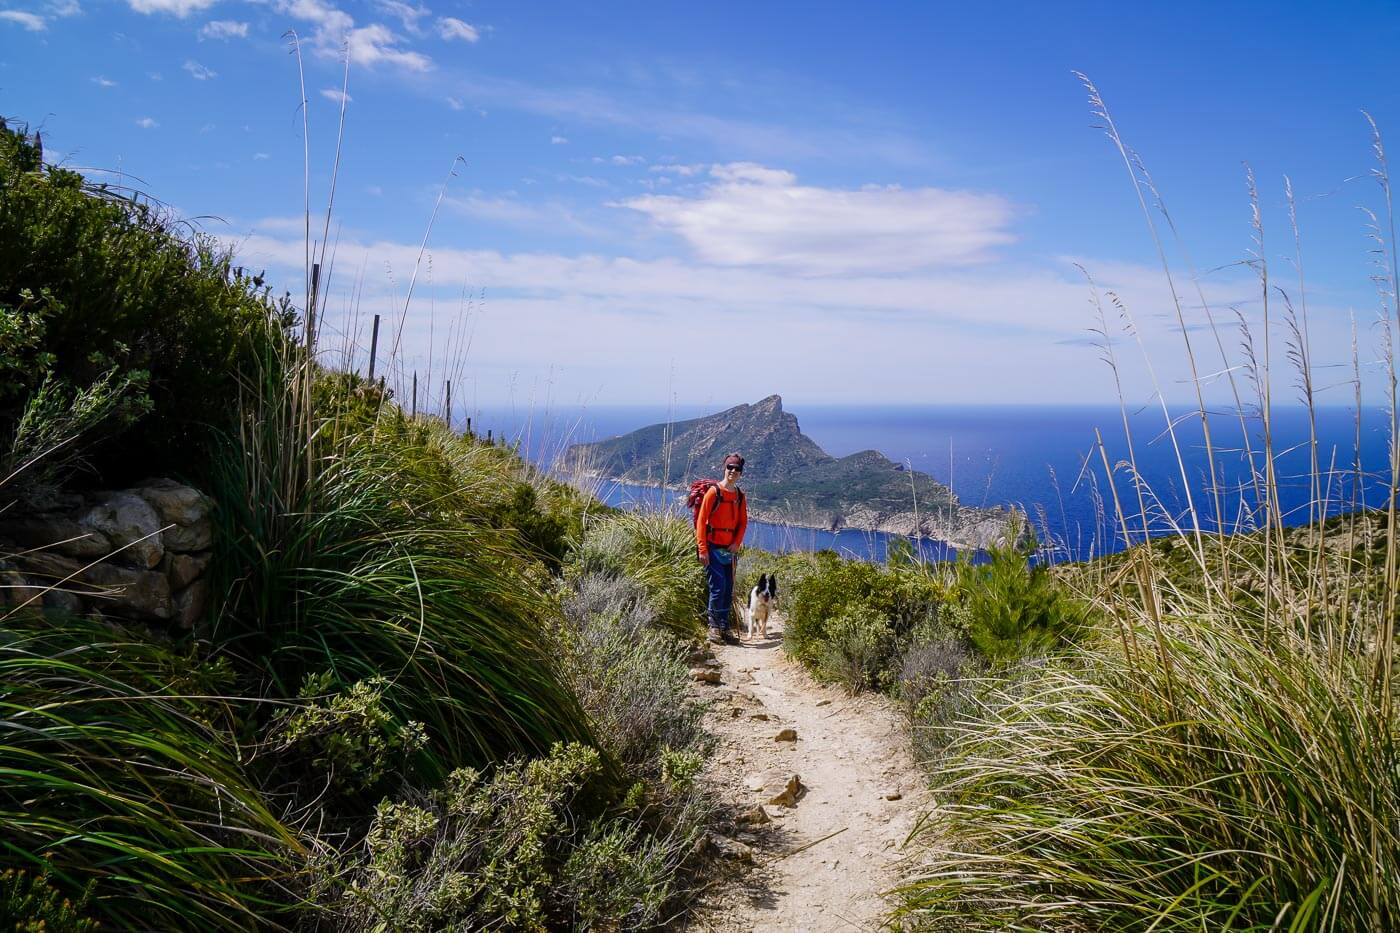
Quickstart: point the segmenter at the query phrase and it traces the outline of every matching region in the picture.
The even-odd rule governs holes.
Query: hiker
[[[737,557],[747,527],[747,508],[744,495],[737,485],[744,468],[744,458],[736,452],[725,457],[723,480],[706,491],[697,516],[696,529],[699,559],[706,567],[709,596],[708,601],[709,640],[713,643],[738,642],[729,625]]]

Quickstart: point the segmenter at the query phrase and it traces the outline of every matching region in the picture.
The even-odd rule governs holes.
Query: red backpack
[[[720,485],[718,481],[706,478],[692,481],[686,502],[687,506],[692,512],[693,523],[698,531],[701,508],[705,497],[709,489]],[[741,512],[744,504],[744,494],[741,488],[738,492],[738,501]]]

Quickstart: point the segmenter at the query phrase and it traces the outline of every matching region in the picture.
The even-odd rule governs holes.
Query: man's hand
[[[703,565],[708,566],[710,559],[708,552],[704,551],[700,551],[698,555],[699,556],[699,560]]]

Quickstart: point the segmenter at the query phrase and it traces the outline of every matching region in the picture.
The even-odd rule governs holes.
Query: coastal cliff
[[[931,537],[961,547],[983,548],[1008,539],[1014,532],[1016,513],[1001,507],[979,508],[962,505],[947,486],[918,471],[911,470],[870,449],[839,458],[831,456],[801,431],[797,417],[783,409],[781,396],[773,395],[753,404],[740,405],[718,413],[686,421],[651,425],[625,435],[593,443],[573,445],[566,454],[565,465],[572,472],[638,484],[682,488],[695,478],[715,474],[724,455],[738,449],[747,459],[744,482],[754,520],[829,530],[852,529]]]

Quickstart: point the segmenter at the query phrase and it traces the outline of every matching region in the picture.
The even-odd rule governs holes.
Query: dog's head
[[[776,575],[762,574],[757,584],[754,589],[754,593],[761,599],[765,601],[776,599],[777,593]]]

